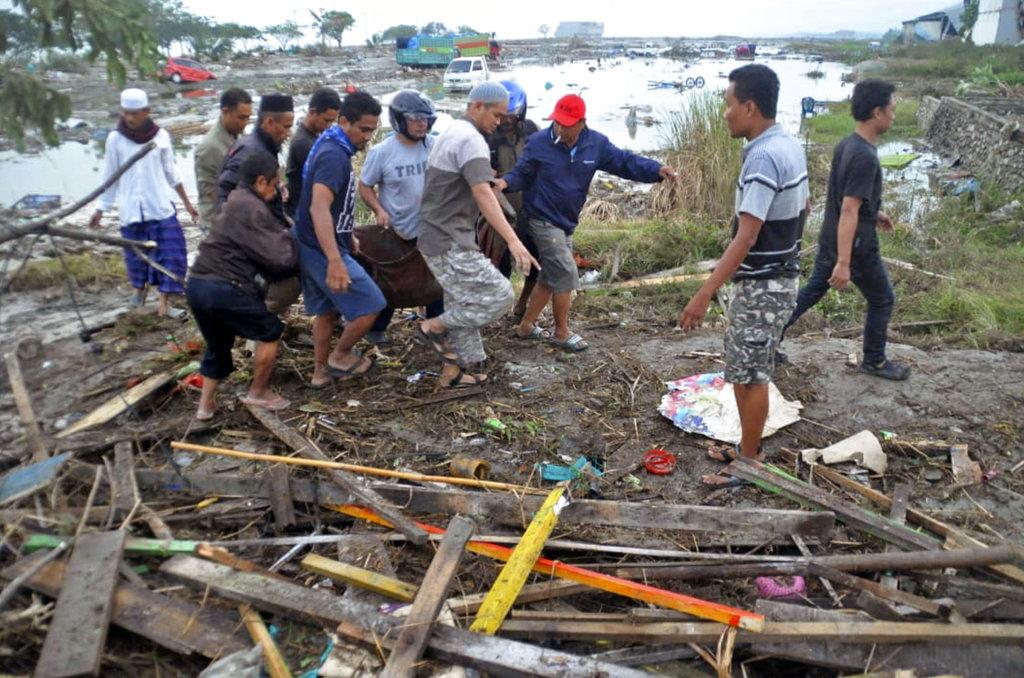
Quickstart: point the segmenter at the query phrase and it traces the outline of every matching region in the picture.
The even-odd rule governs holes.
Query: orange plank
[[[576,582],[604,591],[671,609],[705,619],[752,631],[761,631],[764,625],[764,616],[755,613],[707,601],[628,580],[588,570],[541,557],[536,562],[532,569],[536,572]],[[513,549],[483,541],[469,541],[466,548],[472,552],[506,562],[513,553]],[[371,510],[359,506],[327,504],[326,508],[390,528],[391,524]],[[428,533],[443,534],[443,529],[423,523],[416,524]]]

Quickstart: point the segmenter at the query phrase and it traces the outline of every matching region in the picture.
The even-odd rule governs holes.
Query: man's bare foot
[[[272,411],[277,411],[285,409],[291,405],[290,401],[282,396],[271,391],[265,394],[257,395],[251,392],[239,399],[244,404],[260,407]]]
[[[332,379],[326,365],[317,363],[314,367],[313,373],[311,377],[310,384],[313,388],[321,388],[331,383]]]
[[[195,419],[199,421],[210,421],[216,414],[217,410],[216,406],[206,408],[200,405],[195,415]]]

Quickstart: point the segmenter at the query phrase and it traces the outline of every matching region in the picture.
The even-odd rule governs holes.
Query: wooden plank
[[[907,550],[923,549],[930,550],[941,550],[942,544],[937,540],[895,523],[881,516],[864,510],[830,494],[826,491],[789,476],[780,470],[753,460],[739,458],[729,466],[729,474],[749,481],[765,489],[782,494],[797,501],[833,512],[839,520],[850,526],[867,532]]]
[[[907,508],[907,521],[920,526],[947,539],[943,546],[948,549],[970,547],[988,547],[985,543],[956,528],[915,509]],[[865,497],[884,509],[891,510],[892,500],[884,494],[853,480],[834,470],[817,464],[810,465],[814,474],[825,478],[845,489]],[[999,574],[1020,584],[1024,584],[1024,569],[1008,564],[997,564],[989,568]],[[791,461],[795,458],[795,454],[783,452],[783,457]]]
[[[987,643],[1017,645],[1024,643],[1024,624],[950,624],[934,622],[784,622],[766,621],[762,630],[757,633],[740,629],[736,638],[736,644],[749,645],[801,641],[828,641],[841,644],[893,644],[916,642],[935,644],[956,643]],[[507,636],[582,641],[651,642],[663,643],[668,642],[691,643],[717,642],[722,635],[721,624],[702,622],[673,622],[637,623],[577,621],[569,625],[562,621],[522,620],[510,619],[503,626],[500,633]]]
[[[970,459],[967,445],[963,444],[952,445],[950,452],[950,457],[953,476],[957,484],[968,485],[972,485],[980,483],[982,478],[982,471],[979,463]]]
[[[585,584],[596,589],[708,619],[733,626],[757,630],[763,621],[761,616],[736,608],[706,601],[693,597],[570,565],[542,557],[538,558],[532,569],[536,572]],[[499,560],[509,560],[513,550],[495,544],[479,541],[470,541],[466,548],[475,553]],[[368,509],[351,505],[327,505],[331,509],[378,524],[390,526],[388,522]],[[433,533],[443,533],[440,528],[420,523],[421,528]]]
[[[426,573],[408,615],[402,625],[400,633],[395,643],[384,670],[381,674],[382,678],[412,678],[415,674],[415,666],[422,656],[427,644],[435,620],[440,612],[459,565],[464,555],[467,541],[471,538],[476,528],[474,521],[464,516],[455,516],[449,523],[444,537]]]
[[[112,611],[113,595],[118,579],[118,570],[126,533],[120,530],[81,535],[76,541],[64,580],[41,652],[35,673],[40,678],[54,678],[65,676],[98,675]]]
[[[361,502],[371,507],[386,517],[394,524],[395,528],[404,534],[415,544],[423,544],[427,542],[427,533],[418,527],[394,505],[389,502],[368,486],[364,486],[359,478],[345,471],[338,469],[324,469],[327,476],[335,483],[357,498]],[[264,426],[289,447],[302,456],[324,462],[330,461],[327,457],[315,444],[281,421],[277,416],[265,409],[247,404],[247,410]]]
[[[17,352],[4,352],[4,359],[6,366],[8,378],[19,416],[24,427],[32,454],[31,458],[33,462],[43,461],[49,457],[46,445],[32,406],[32,401],[23,377]]]
[[[271,580],[258,574],[237,571],[222,565],[186,556],[178,556],[161,565],[162,572],[186,581],[200,590],[210,589],[222,597],[294,619],[320,625],[337,625],[338,633],[374,646],[392,647],[396,629],[403,621],[379,613],[373,606],[344,599],[327,591],[310,589],[293,583]],[[542,648],[497,637],[490,637],[443,625],[434,625],[426,654],[432,658],[505,676],[519,675],[540,676],[547,678],[591,678],[602,675],[641,678],[649,674],[546,648]]]
[[[58,433],[55,437],[61,439],[95,426],[101,425],[108,422],[173,381],[177,370],[169,370],[151,376],[140,383],[108,400],[66,429]]]
[[[177,554],[191,554],[201,542],[186,540],[167,540],[148,538],[125,538],[123,548],[125,552],[154,556],[168,557]],[[23,544],[23,550],[30,553],[40,550],[53,548],[63,541],[75,541],[51,535],[33,534],[28,537]]]
[[[591,658],[623,665],[630,666],[659,663],[696,657],[697,652],[687,645],[681,645],[665,644],[667,645],[629,647],[612,650],[590,655]]]
[[[561,485],[552,491],[534,517],[519,543],[513,550],[484,600],[470,629],[471,631],[493,635],[500,627],[541,554],[545,543],[556,525],[558,517],[568,502],[564,497],[566,487]]]
[[[580,594],[592,590],[585,585],[563,580],[552,579],[547,581],[523,586],[513,604],[518,605]],[[488,592],[452,597],[448,601],[448,605],[455,615],[469,615],[475,613],[479,608]]]
[[[816,576],[822,577],[844,586],[867,592],[882,599],[909,606],[917,610],[937,617],[948,618],[951,609],[949,605],[939,604],[925,598],[898,590],[886,588],[881,584],[817,564],[810,564],[809,571]]]
[[[316,554],[309,554],[301,562],[302,567],[310,571],[326,576],[335,581],[372,591],[390,599],[411,602],[416,598],[418,587],[388,576],[349,564],[323,557]]]
[[[894,489],[892,507],[891,505],[889,518],[895,523],[903,525],[906,521],[907,509],[912,487],[909,483],[899,483]],[[887,574],[882,577],[881,582],[882,586],[889,590],[896,590],[898,587],[898,578]],[[892,544],[888,544],[885,550],[889,553],[897,548]]]
[[[233,632],[238,622],[208,608],[202,609],[186,601],[171,598],[132,584],[122,582],[115,589],[111,623],[180,654],[197,654],[213,659],[250,647],[249,643]],[[52,598],[59,596],[68,566],[62,560],[49,564],[25,582],[25,586]],[[0,576],[10,579],[30,568],[39,556],[32,556],[21,560],[2,572]]]
[[[746,509],[674,504],[652,504],[599,500],[573,501],[558,518],[563,525],[592,525],[645,528],[658,524],[659,529],[728,535],[731,541],[736,537],[755,537],[752,543],[761,544],[771,537],[786,537],[794,533],[810,540],[828,543],[834,528],[833,513],[760,508]],[[379,494],[409,512],[423,514],[445,513],[478,516],[492,524],[524,528],[524,516],[535,514],[543,502],[543,498],[534,496],[516,496],[494,492],[488,493],[374,482],[371,487]],[[186,491],[198,496],[268,496],[268,482],[264,479],[234,474],[207,474],[139,469],[135,472],[140,485],[150,490]],[[322,502],[335,504],[358,503],[355,497],[340,487],[292,477],[290,490],[295,501],[306,503]]]
[[[819,577],[819,580],[836,607],[839,608],[843,607],[841,598],[837,594],[831,583],[827,578]],[[795,535],[791,538],[803,556],[808,558],[812,557],[812,553],[807,546],[799,536]]]
[[[0,477],[0,506],[14,502],[46,487],[54,480],[71,457],[71,453],[63,453],[28,465],[15,468]]]
[[[239,607],[240,616],[253,641],[262,647],[263,659],[267,672],[271,678],[291,678],[292,675],[278,648],[259,614],[248,605],[243,603]]]
[[[293,527],[296,523],[296,517],[290,487],[289,473],[287,468],[281,465],[273,465],[267,471],[269,486],[268,497],[270,501],[276,529],[280,531]]]
[[[914,668],[922,675],[946,674],[953,673],[974,678],[1017,675],[1024,662],[1024,647],[1017,645],[982,643],[961,644],[951,643],[904,643],[879,647],[866,644],[848,644],[826,641],[788,641],[777,643],[761,644],[756,648],[759,653],[829,668],[846,673],[885,669]],[[828,622],[843,622],[872,621],[869,616],[861,612],[824,610],[773,601],[759,600],[756,609],[773,622],[807,621]]]
[[[134,474],[134,461],[131,442],[126,441],[115,444],[114,457],[111,506],[115,513],[116,520],[122,520],[135,509],[140,497]]]

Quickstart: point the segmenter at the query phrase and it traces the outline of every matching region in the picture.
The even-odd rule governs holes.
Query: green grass
[[[830,105],[828,113],[818,115],[805,120],[803,134],[809,134],[810,142],[831,147],[854,131],[856,123],[851,114],[849,101]],[[920,137],[922,133],[917,123],[917,113],[919,101],[915,99],[897,100],[896,109],[896,116],[893,126],[884,137],[884,141],[911,140]]]
[[[93,254],[64,255],[64,260],[70,272],[78,283],[84,285],[120,281],[125,279],[125,272],[123,256],[119,254],[100,256]],[[19,291],[41,289],[65,284],[66,278],[60,260],[54,258],[28,262],[9,286],[11,291]],[[8,281],[4,281],[2,285],[6,285]]]
[[[827,61],[835,61],[850,65],[874,58],[878,55],[877,51],[871,49],[867,40],[849,40],[845,41],[809,41],[793,42],[786,45],[790,50],[795,52],[812,54],[820,56]]]
[[[1024,71],[1024,51],[1018,47],[1002,46],[980,46],[954,41],[944,41],[939,43],[898,46],[887,51],[885,56],[891,59],[886,77],[954,78],[969,78],[976,68],[990,68],[997,77],[1011,78],[1019,82]]]

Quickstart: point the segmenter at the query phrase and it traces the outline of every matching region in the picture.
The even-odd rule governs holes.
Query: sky
[[[240,15],[238,3],[213,3],[197,0],[184,0],[189,11],[223,22],[232,21],[263,27],[291,19],[303,24],[312,22],[308,10],[325,8],[347,11],[357,20],[350,35],[346,35],[345,44],[362,44],[366,38],[393,25],[405,23],[421,25],[438,19],[451,28],[464,24],[485,32],[496,32],[498,39],[539,37],[538,26],[546,23],[553,31],[560,21],[599,21],[605,24],[605,36],[639,37],[660,36],[704,37],[722,34],[753,38],[851,30],[882,33],[889,28],[899,28],[902,21],[949,6],[956,0],[740,0],[703,2],[662,0],[644,0],[638,5],[620,0],[563,0],[555,4],[547,0],[506,0],[502,2],[429,2],[425,0],[387,0],[383,2],[341,3],[301,0],[285,3],[274,0],[247,0]]]

